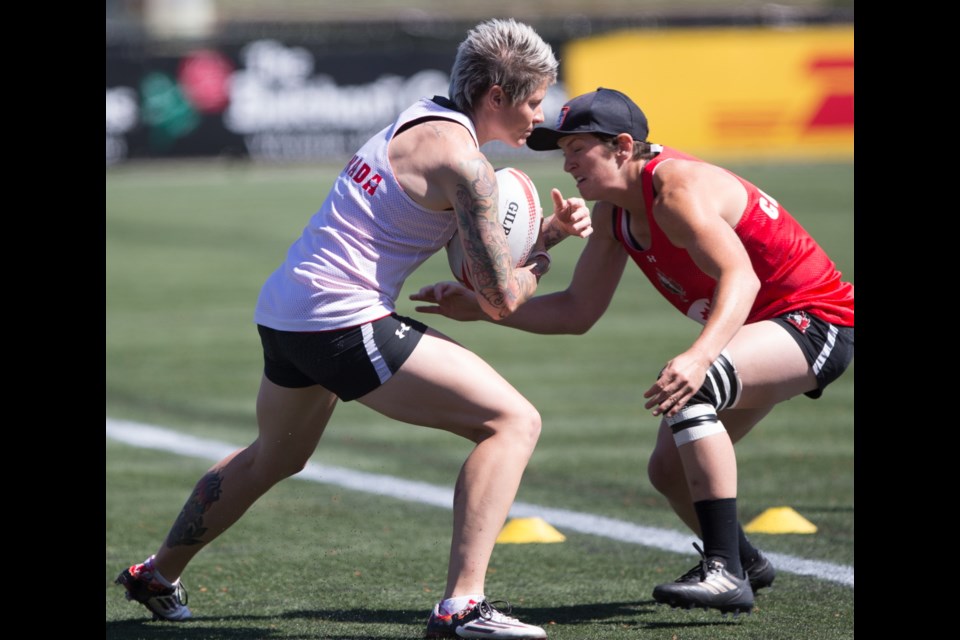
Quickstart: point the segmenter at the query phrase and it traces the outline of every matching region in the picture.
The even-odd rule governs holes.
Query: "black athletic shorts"
[[[854,328],[831,324],[813,315],[801,310],[788,313],[771,320],[787,329],[787,330],[801,348],[818,381],[818,388],[803,395],[816,399],[820,397],[824,389],[847,369],[854,356]]]
[[[302,388],[318,384],[333,392],[342,400],[349,401],[360,397],[382,385],[399,369],[413,351],[428,327],[422,323],[394,313],[369,323],[344,329],[318,332],[297,332],[279,331],[258,324],[264,355],[264,374],[272,383],[289,388]]]

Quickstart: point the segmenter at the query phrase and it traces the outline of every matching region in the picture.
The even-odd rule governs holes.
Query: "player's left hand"
[[[644,398],[648,399],[644,406],[655,416],[672,417],[678,413],[701,387],[705,381],[706,373],[710,363],[704,363],[703,359],[686,351],[669,361],[660,374],[655,384],[644,393]]]
[[[410,300],[422,302],[433,303],[429,306],[416,306],[415,310],[422,313],[442,315],[449,318],[460,321],[473,321],[487,318],[476,298],[476,293],[456,282],[446,281],[422,287],[418,292],[410,295]]]
[[[551,195],[554,206],[554,218],[556,222],[566,234],[583,238],[588,237],[593,231],[590,211],[583,199],[578,197],[564,198],[558,189],[552,188]]]

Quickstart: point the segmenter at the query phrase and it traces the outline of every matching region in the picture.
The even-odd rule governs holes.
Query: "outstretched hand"
[[[642,395],[647,401],[644,406],[655,416],[662,416],[671,417],[676,415],[702,386],[706,377],[706,373],[710,363],[688,351],[677,356],[667,363],[654,384]]]
[[[578,197],[564,198],[558,189],[552,188],[551,195],[554,206],[554,218],[556,222],[566,234],[583,238],[588,237],[593,231],[590,211],[583,199]]]
[[[425,286],[416,293],[409,295],[410,300],[422,302],[433,303],[429,306],[416,306],[415,310],[422,313],[442,315],[449,318],[460,321],[471,321],[485,319],[486,315],[481,308],[473,291],[456,282],[446,281],[431,285]]]

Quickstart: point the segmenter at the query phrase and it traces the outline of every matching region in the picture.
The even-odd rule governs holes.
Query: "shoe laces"
[[[516,619],[508,616],[512,611],[512,605],[507,601],[502,600],[491,602],[484,600],[477,604],[478,614],[485,619],[499,621],[520,622]]]
[[[182,582],[178,580],[174,587],[174,589],[172,594],[176,599],[182,606],[187,606],[188,602],[188,596],[186,588],[183,586]]]
[[[703,550],[696,542],[692,544],[701,557],[700,562],[678,578],[675,582],[681,583],[686,582],[700,582],[706,580],[709,573],[718,571],[724,569],[724,565],[716,560],[707,558]]]
[[[693,568],[690,573],[696,571],[700,573],[702,580],[706,580],[709,573],[714,572],[718,572],[726,569],[725,564],[715,559],[710,559],[706,557],[704,552],[697,543],[693,543],[694,547],[700,555],[701,559],[697,567]]]
[[[701,547],[694,541],[693,546],[701,557],[700,562],[678,578],[675,582],[682,583],[684,582],[701,581],[705,579],[709,568],[708,561]]]

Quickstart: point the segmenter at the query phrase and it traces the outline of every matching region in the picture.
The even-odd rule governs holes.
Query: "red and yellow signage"
[[[705,157],[852,159],[854,154],[854,38],[852,25],[839,27],[658,30],[633,30],[578,40],[568,44],[562,57],[566,90],[571,97],[604,86],[625,92],[646,112],[650,126],[650,140]]]

